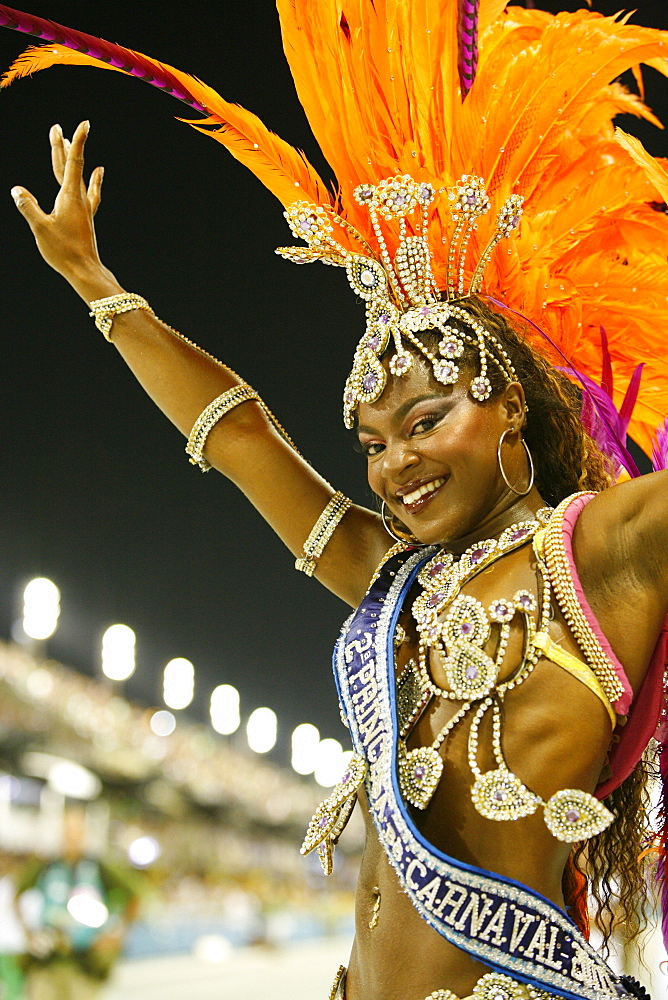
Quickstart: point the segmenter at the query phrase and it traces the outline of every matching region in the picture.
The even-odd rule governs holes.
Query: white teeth
[[[420,487],[416,490],[402,497],[404,505],[408,505],[416,502],[421,497],[435,490],[445,483],[445,478],[439,478],[428,483]]]

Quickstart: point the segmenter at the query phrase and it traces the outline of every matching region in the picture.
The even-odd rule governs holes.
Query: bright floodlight
[[[275,746],[277,735],[277,718],[275,713],[269,708],[264,707],[254,710],[247,722],[247,738],[250,749],[257,753],[267,753]]]
[[[123,681],[127,679],[135,672],[135,647],[136,637],[134,631],[126,625],[116,624],[109,627],[105,632],[102,639],[102,670],[105,676],[114,681]]]
[[[157,840],[150,836],[146,835],[137,838],[131,842],[128,848],[128,857],[132,865],[137,868],[147,868],[158,859],[161,853],[161,849]]]
[[[216,687],[211,694],[210,707],[210,712],[212,728],[221,735],[230,735],[238,730],[240,723],[240,698],[238,690],[231,685],[225,684]]]
[[[320,735],[316,726],[306,723],[297,726],[293,732],[291,741],[292,747],[291,765],[297,774],[306,775],[314,772],[317,762],[317,752],[320,740]]]
[[[173,714],[166,710],[158,710],[152,716],[150,722],[150,728],[154,734],[163,737],[171,735],[174,731],[176,727],[176,720]]]
[[[60,592],[57,586],[47,578],[35,578],[27,585],[24,592],[23,631],[31,638],[37,640],[44,640],[50,637],[56,630],[60,609]]]
[[[337,740],[328,738],[320,741],[316,753],[315,781],[323,787],[333,787],[341,777],[345,767],[346,758],[341,745]]]
[[[195,670],[193,665],[189,660],[179,657],[169,661],[164,669],[163,688],[163,698],[166,705],[170,708],[176,710],[184,709],[192,702],[194,695],[194,684]]]

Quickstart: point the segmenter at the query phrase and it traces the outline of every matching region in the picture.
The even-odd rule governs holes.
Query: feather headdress
[[[668,356],[660,339],[668,318],[668,172],[665,164],[650,157],[637,140],[614,131],[613,118],[627,112],[659,124],[640,98],[615,81],[624,72],[646,63],[668,76],[668,33],[632,25],[627,16],[610,18],[586,10],[557,15],[505,5],[504,0],[361,0],[278,0],[285,53],[312,130],[337,179],[337,190],[331,193],[302,154],[267,129],[254,115],[225,100],[199,80],[139,53],[0,5],[0,24],[39,36],[49,43],[23,53],[6,75],[2,84],[55,64],[95,65],[140,77],[190,105],[203,116],[189,123],[222,143],[289,208],[296,199],[338,216],[337,245],[348,251],[361,250],[353,229],[375,253],[379,244],[366,206],[355,199],[355,189],[403,174],[441,194],[465,174],[485,179],[487,192],[497,211],[513,193],[524,196],[524,217],[519,234],[488,262],[484,290],[536,323],[576,369],[600,385],[603,381],[600,329],[604,326],[621,405],[621,387],[629,384],[639,360],[646,365],[629,431],[649,451],[653,430],[668,409]],[[447,253],[453,225],[447,198],[436,196],[429,209],[429,234],[435,287],[446,287]],[[482,217],[470,234],[467,278],[494,234],[494,217]],[[402,241],[400,218],[383,219],[384,238],[392,258]],[[303,254],[300,261],[326,257],[321,253]]]

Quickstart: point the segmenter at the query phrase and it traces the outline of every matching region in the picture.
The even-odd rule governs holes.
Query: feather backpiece
[[[495,210],[513,192],[526,197],[520,234],[497,250],[486,271],[485,291],[537,323],[573,366],[601,387],[603,379],[599,329],[605,327],[615,376],[614,405],[620,412],[624,393],[640,361],[645,365],[629,433],[649,453],[654,429],[668,411],[668,357],[662,333],[668,326],[668,216],[665,212],[667,165],[649,156],[638,142],[614,133],[614,116],[627,112],[657,123],[639,95],[631,93],[616,81],[628,69],[639,79],[642,63],[668,76],[668,33],[635,25],[629,16],[606,17],[586,9],[554,15],[492,0],[309,0],[277,0],[284,46],[299,97],[321,149],[337,179],[337,192],[329,192],[303,155],[273,134],[255,116],[228,102],[197,79],[147,57],[0,5],[0,23],[48,39],[48,44],[23,54],[5,77],[5,82],[57,63],[96,65],[139,76],[186,102],[204,116],[193,124],[225,145],[285,204],[306,199],[333,210],[375,246],[367,212],[352,196],[357,185],[405,173],[441,192],[467,173],[484,178]],[[447,196],[439,197],[430,216],[430,237],[438,285],[444,288],[448,242],[452,229]],[[491,236],[493,211],[472,234],[470,260],[476,262]],[[385,233],[390,255],[399,243],[398,223],[389,222]],[[342,227],[336,238],[346,245],[346,230]]]

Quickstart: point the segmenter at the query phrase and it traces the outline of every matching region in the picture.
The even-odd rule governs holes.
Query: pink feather
[[[654,471],[668,470],[668,417],[656,430],[652,451],[652,460]],[[668,743],[668,733],[666,739]]]
[[[208,114],[210,110],[186,92],[182,85],[164,64],[160,64],[157,70],[155,62],[144,58],[139,53],[88,34],[68,28],[56,22],[38,17],[0,4],[0,25],[56,43],[63,45],[102,61],[117,69],[123,70],[149,83],[199,111]]]
[[[458,68],[462,97],[462,101],[470,91],[476,76],[478,63],[478,34],[479,0],[459,0],[458,15]]]

